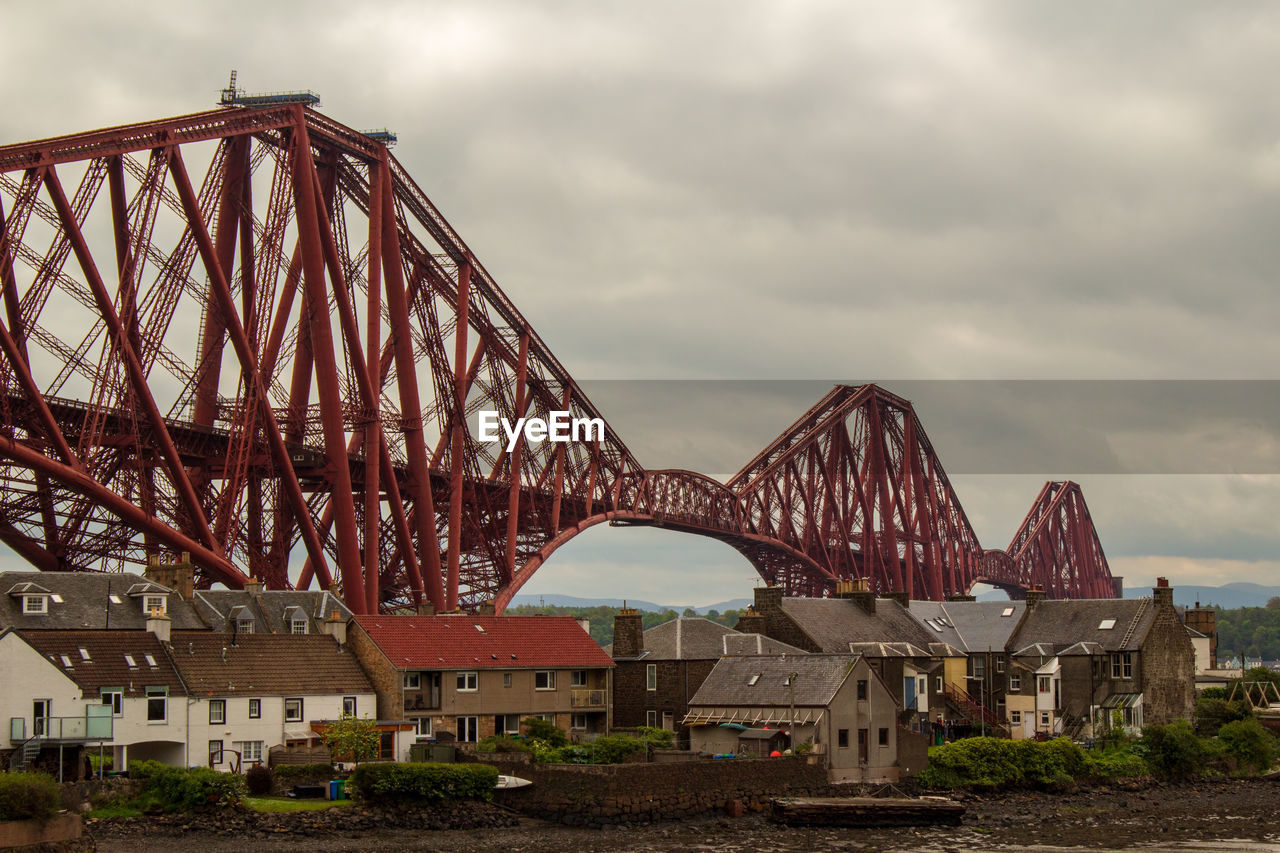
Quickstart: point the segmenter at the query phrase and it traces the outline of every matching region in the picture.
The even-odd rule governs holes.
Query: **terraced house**
[[[576,738],[607,732],[612,661],[576,620],[567,617],[474,615],[460,613],[423,616],[358,615],[351,624],[347,643],[370,677],[376,692],[379,718],[411,721],[418,738],[474,743],[488,735],[519,732],[521,719],[534,716],[553,722]],[[398,758],[407,759],[407,749]]]

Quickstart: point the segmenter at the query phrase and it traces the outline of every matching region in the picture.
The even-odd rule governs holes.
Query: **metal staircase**
[[[944,694],[947,702],[961,714],[974,723],[983,724],[993,730],[995,735],[1001,737],[1009,737],[1007,723],[1003,720],[988,706],[984,705],[964,690],[955,687],[947,683],[944,689]]]
[[[35,736],[23,741],[10,755],[9,772],[23,772],[39,757],[43,744],[43,737]]]

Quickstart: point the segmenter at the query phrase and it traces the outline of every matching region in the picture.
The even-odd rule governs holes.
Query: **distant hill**
[[[742,598],[704,606],[678,605],[668,605],[633,599],[595,598],[585,598],[559,594],[529,594],[519,593],[514,596],[511,603],[513,606],[524,605],[541,606],[576,607],[584,608],[602,606],[620,608],[624,605],[643,611],[654,612],[663,612],[669,609],[679,613],[690,607],[699,614],[704,614],[713,609],[721,613],[730,609],[742,610],[752,603],[752,599]]]

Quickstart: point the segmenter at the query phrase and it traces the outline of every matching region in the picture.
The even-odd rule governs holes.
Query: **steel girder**
[[[837,386],[726,484],[689,471],[645,471],[611,429],[591,443],[479,444],[466,422],[482,409],[511,420],[568,410],[573,417],[603,418],[458,235],[383,144],[301,106],[226,109],[0,148],[0,541],[43,570],[118,570],[187,551],[199,570],[198,583],[337,586],[355,613],[430,605],[447,610],[493,601],[500,610],[558,547],[598,523],[658,525],[720,539],[743,553],[767,581],[803,595],[827,595],[839,578],[866,577],[876,589],[938,599],[985,580],[1016,591],[1036,584],[1057,595],[1113,595],[1106,560],[1076,484],[1049,484],[1007,551],[983,551],[909,402],[874,386]]]

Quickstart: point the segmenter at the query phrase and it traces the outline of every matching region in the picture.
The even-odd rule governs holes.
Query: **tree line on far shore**
[[[580,620],[585,619],[590,621],[590,635],[601,647],[613,642],[614,618],[620,609],[604,605],[585,607],[523,604],[508,608],[505,612],[511,615],[544,615],[569,616]],[[736,609],[729,609],[722,612],[713,609],[704,614],[699,614],[691,608],[685,608],[682,613],[670,608],[664,611],[642,611],[642,623],[645,630],[680,617],[700,617],[732,628],[737,624],[741,611]]]

